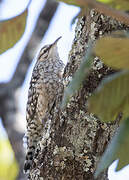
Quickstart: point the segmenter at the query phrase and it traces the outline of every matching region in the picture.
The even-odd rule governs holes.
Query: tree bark
[[[57,98],[56,104],[51,113],[51,118],[47,120],[42,136],[37,148],[37,152],[35,155],[30,173],[28,179],[61,180],[93,180],[96,167],[104,151],[115,132],[119,126],[120,114],[114,123],[103,123],[96,117],[92,114],[87,111],[87,100],[88,98],[98,86],[103,78],[115,72],[116,71],[106,66],[100,61],[98,57],[95,57],[92,67],[88,76],[83,83],[82,87],[80,89],[70,100],[67,106],[63,111],[60,109],[60,105],[64,90],[63,88]],[[91,10],[87,12],[86,16],[80,17],[77,24],[75,31],[75,37],[73,43],[72,48],[69,54],[69,59],[68,63],[65,68],[63,77],[64,87],[65,88],[73,76],[75,72],[79,67],[84,55],[88,48],[88,42],[90,41],[93,43],[98,37],[116,30],[128,29],[125,25],[110,18]],[[107,168],[98,178],[98,180],[108,180]]]

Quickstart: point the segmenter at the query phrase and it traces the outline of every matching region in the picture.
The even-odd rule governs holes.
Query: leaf
[[[118,114],[123,113],[123,118],[129,116],[129,82],[129,71],[123,71],[125,72],[117,73],[109,77],[104,80],[103,80],[101,84],[94,95],[89,98],[89,111],[95,114],[99,117],[101,121],[105,122],[114,121],[118,115]]]
[[[16,179],[16,178],[18,174],[19,168],[15,158],[15,156],[11,146],[9,140],[5,138],[1,138],[0,136],[0,180],[12,180]],[[2,134],[2,131],[1,132]]]
[[[88,73],[91,66],[92,60],[93,60],[92,51],[92,46],[90,42],[88,46],[89,47],[88,51],[87,51],[81,64],[79,69],[76,71],[74,76],[72,80],[69,84],[68,87],[65,88],[64,94],[61,107],[64,108],[67,104],[68,103],[70,98],[77,92],[82,84],[82,83],[86,77],[86,76]]]
[[[0,22],[0,54],[13,47],[21,37],[23,34],[25,30],[26,22],[28,12],[27,8],[24,12],[14,18],[12,18],[8,20]]]
[[[97,167],[96,174],[95,172],[95,177],[96,177],[105,169],[109,167],[109,166],[114,160],[119,159],[119,164],[118,162],[117,170],[119,170],[125,166],[129,164],[129,155],[128,157],[129,149],[129,116],[128,118],[124,120],[119,129],[113,138],[111,142],[108,146],[101,159]]]
[[[121,37],[117,36],[117,34],[116,35],[117,37],[116,38],[114,33],[114,37],[110,36],[106,36],[104,37],[99,39],[96,43],[96,45],[94,49],[96,54],[106,65],[116,69],[129,69],[129,48],[128,50],[129,44],[129,38],[126,38],[128,37],[121,34]]]
[[[117,9],[122,10],[129,10],[129,0],[96,0],[98,1],[109,5]]]

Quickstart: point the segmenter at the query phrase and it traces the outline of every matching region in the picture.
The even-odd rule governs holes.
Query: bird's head
[[[42,61],[50,58],[54,58],[53,57],[58,55],[57,44],[57,43],[61,37],[57,38],[52,44],[48,45],[46,45],[42,48],[41,48],[38,58],[39,61]]]

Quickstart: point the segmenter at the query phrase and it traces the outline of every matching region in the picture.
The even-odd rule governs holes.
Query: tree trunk
[[[121,117],[118,114],[118,117],[114,123],[104,123],[100,122],[98,118],[88,112],[86,107],[87,105],[87,99],[92,93],[99,84],[103,78],[115,72],[115,71],[108,67],[107,67],[96,57],[94,60],[90,73],[79,90],[74,97],[72,97],[69,103],[66,108],[62,112],[60,109],[60,105],[62,98],[63,92],[63,88],[57,98],[56,104],[51,113],[51,118],[46,122],[41,139],[38,146],[36,155],[35,155],[31,170],[29,175],[29,179],[62,180],[84,180],[93,180],[96,166],[100,159],[106,147],[119,125],[119,121]],[[65,87],[69,82],[78,68],[82,60],[84,55],[88,48],[88,42],[90,41],[94,42],[98,37],[108,32],[109,33],[114,30],[126,29],[125,25],[122,24],[110,18],[91,10],[92,11],[87,12],[86,16],[79,18],[75,31],[75,36],[72,48],[69,54],[69,60],[64,72],[63,81]],[[98,177],[99,180],[108,180],[107,170]]]

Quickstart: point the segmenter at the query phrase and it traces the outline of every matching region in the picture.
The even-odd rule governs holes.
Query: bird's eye
[[[43,58],[47,58],[47,57],[49,53],[50,46],[46,45],[48,46],[44,46],[41,50],[39,54],[39,55],[38,59],[43,60]],[[41,59],[41,57],[42,57],[42,58]]]
[[[47,49],[45,49],[44,52],[45,54],[47,51]]]

